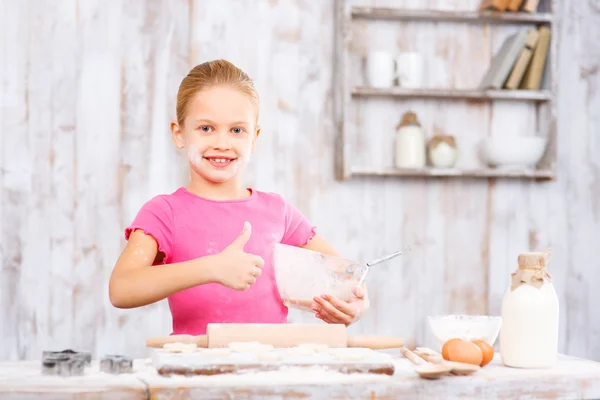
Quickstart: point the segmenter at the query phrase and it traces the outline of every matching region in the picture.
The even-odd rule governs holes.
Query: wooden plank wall
[[[168,129],[178,83],[194,64],[222,56],[244,68],[255,80],[262,100],[262,136],[248,175],[249,185],[282,193],[316,223],[321,231],[345,255],[365,261],[408,244],[414,247],[410,257],[373,268],[370,280],[372,311],[350,331],[401,335],[421,345],[432,340],[424,317],[441,313],[497,313],[519,251],[554,247],[551,267],[561,304],[560,351],[600,361],[600,317],[594,308],[600,301],[595,285],[600,279],[595,245],[600,235],[599,203],[600,99],[600,12],[597,1],[560,2],[559,18],[558,181],[550,183],[467,180],[405,180],[390,178],[366,178],[337,183],[333,177],[334,128],[332,118],[333,1],[267,0],[256,1],[156,0],[145,2],[59,0],[55,2],[0,0],[0,167],[0,257],[0,359],[38,358],[43,349],[82,348],[100,355],[117,352],[145,356],[144,338],[170,332],[169,312],[165,302],[136,310],[112,309],[107,296],[107,279],[123,243],[122,230],[146,199],[158,193],[171,192],[188,178],[183,159],[172,147]],[[428,131],[440,130],[457,135],[467,148],[486,135],[499,135],[513,128],[526,133],[535,123],[527,111],[508,103],[489,106],[465,103],[371,100],[359,101],[351,121],[356,131],[356,161],[389,161],[393,127],[407,106],[416,107]],[[424,52],[431,61],[425,77],[436,86],[465,87],[476,84],[491,55],[512,30],[494,27],[483,29],[453,24],[357,23],[356,53],[378,44]],[[427,7],[458,10],[476,8],[479,0],[427,0]],[[360,4],[423,7],[422,0],[363,0]],[[291,321],[312,321],[312,316],[291,312]]]

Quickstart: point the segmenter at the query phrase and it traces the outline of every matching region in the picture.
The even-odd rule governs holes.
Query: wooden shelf
[[[385,96],[411,98],[455,99],[488,101],[495,100],[534,101],[550,101],[552,98],[552,93],[548,91],[514,90],[470,90],[448,89],[409,89],[397,87],[391,88],[376,88],[359,86],[352,90],[352,96]]]
[[[360,7],[356,6],[351,8],[351,15],[353,18],[374,19],[383,19],[401,21],[462,22],[471,23],[487,23],[504,24],[508,23],[519,24],[551,24],[553,21],[553,15],[549,13],[501,12],[488,11],[482,12],[464,11],[418,10],[391,8],[369,7]]]
[[[335,0],[335,50],[333,84],[333,115],[337,132],[335,153],[336,179],[344,180],[359,176],[429,179],[441,178],[522,179],[536,181],[556,180],[557,137],[557,107],[556,103],[557,83],[557,18],[558,0],[541,0],[539,9],[544,11],[535,13],[513,12],[413,9],[352,6],[349,0]],[[382,46],[377,40],[396,40],[398,48],[406,46],[403,40],[401,47],[396,34],[388,33],[385,37],[383,32],[361,24],[355,24],[355,20],[387,20],[404,22],[433,22],[424,29],[435,29],[435,23],[442,22],[470,24],[482,28],[488,25],[506,25],[505,29],[512,29],[509,25],[521,25],[527,28],[532,25],[547,25],[551,31],[550,51],[546,63],[548,74],[545,78],[543,90],[482,90],[476,87],[467,89],[425,88],[412,89],[400,87],[376,88],[352,84],[352,64],[353,42],[358,36],[360,55]],[[362,150],[354,148],[363,118],[355,118],[365,107],[359,100],[367,97],[384,97],[390,99],[429,99],[433,101],[464,101],[459,107],[471,107],[471,102],[489,102],[502,101],[519,103],[494,109],[494,113],[506,113],[522,109],[531,114],[532,120],[525,120],[531,130],[548,138],[547,149],[539,163],[539,168],[513,170],[482,167],[470,169],[442,169],[428,168],[413,170],[404,170],[391,167],[371,167],[352,164],[356,158],[352,153]],[[481,57],[476,53],[468,52],[464,61],[460,58],[457,50],[449,54],[455,40],[461,40],[463,47],[475,42],[473,38],[484,33],[473,29],[460,29],[454,33],[447,31],[436,33],[444,35],[443,45],[425,47],[422,51],[433,60],[437,57],[446,57],[453,74],[455,69],[468,68],[469,63],[486,61],[488,54]],[[491,137],[493,131],[503,131],[507,129],[523,130],[510,121],[510,115],[504,117],[494,115],[489,126],[473,127],[470,131]],[[508,31],[500,33],[493,29],[485,40],[491,46],[493,40],[501,40]],[[372,34],[373,38],[363,38],[362,34]],[[448,128],[449,132],[460,131],[455,128]],[[524,115],[519,114],[517,118],[528,118]],[[455,81],[449,77],[446,82]],[[378,108],[368,110],[378,112]],[[401,28],[410,29],[411,25]],[[389,113],[386,108],[382,113]]]
[[[361,167],[351,167],[351,174],[353,176],[408,177],[456,177],[479,178],[528,178],[540,180],[555,180],[555,172],[551,170],[538,170],[534,169],[520,170],[485,168],[469,170],[451,169],[437,169],[433,168],[417,169],[399,169],[391,167],[385,168]]]

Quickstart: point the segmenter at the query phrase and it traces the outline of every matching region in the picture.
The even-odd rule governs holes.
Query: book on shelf
[[[480,10],[492,9],[498,11],[505,11],[507,8],[511,0],[483,0],[480,6]]]
[[[539,33],[539,38],[533,52],[532,58],[524,77],[520,85],[520,89],[533,90],[538,90],[541,86],[541,82],[548,54],[551,36],[551,32],[549,28],[544,26],[538,27]]]
[[[479,87],[481,89],[501,89],[504,85],[510,73],[518,58],[522,48],[523,48],[527,39],[528,35],[526,30],[521,30],[506,38],[498,51],[493,58],[490,66],[483,78]]]
[[[539,4],[539,0],[524,0],[521,9],[521,11],[532,13],[536,12]]]
[[[524,2],[524,0],[510,0],[507,6],[507,10],[514,12],[518,12],[523,4]]]
[[[539,31],[536,29],[529,29],[527,32],[527,38],[514,65],[508,78],[504,85],[504,88],[509,89],[518,89],[521,82],[530,63],[539,35]]]
[[[539,90],[549,48],[550,36],[549,28],[542,26],[537,29],[523,29],[507,37],[494,57],[480,84],[479,89],[508,89],[513,90],[518,89]]]
[[[491,10],[503,12],[507,11],[514,12],[522,11],[525,12],[533,13],[537,11],[539,0],[482,0],[480,7],[480,11],[487,10]]]

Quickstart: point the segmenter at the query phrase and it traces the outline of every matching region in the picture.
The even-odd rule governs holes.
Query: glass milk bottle
[[[411,111],[404,113],[401,121],[396,128],[396,137],[395,166],[400,169],[405,168],[424,168],[426,164],[426,148],[425,137],[420,124],[415,113]]]
[[[500,333],[500,350],[502,361],[505,366],[521,368],[551,368],[555,363],[557,355],[559,322],[559,307],[558,298],[553,285],[551,277],[546,270],[546,266],[550,258],[550,251],[542,253],[523,253],[518,256],[518,269],[511,274],[512,278],[511,283],[504,297],[502,305],[502,325]]]

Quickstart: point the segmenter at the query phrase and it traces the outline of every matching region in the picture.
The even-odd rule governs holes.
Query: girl
[[[285,323],[288,311],[278,295],[272,262],[273,244],[279,242],[330,254],[337,254],[303,215],[279,195],[242,187],[240,175],[248,163],[261,129],[258,125],[259,101],[252,80],[243,72],[225,59],[198,64],[183,80],[177,93],[176,120],[171,122],[172,136],[176,147],[187,151],[191,177],[187,187],[182,187],[170,194],[156,196],[143,205],[132,224],[125,229],[127,244],[115,265],[109,282],[109,294],[112,305],[119,308],[140,307],[168,298],[173,322],[173,334],[205,334],[207,323]],[[316,317],[328,323],[352,324],[367,307],[366,289],[355,287],[353,297],[349,303],[325,294],[314,298],[312,306]]]

